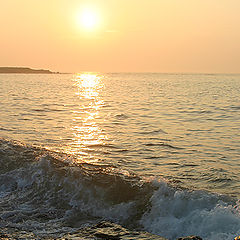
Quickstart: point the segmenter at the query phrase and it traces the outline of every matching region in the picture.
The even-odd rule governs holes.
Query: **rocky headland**
[[[0,74],[59,74],[59,72],[53,72],[49,70],[41,69],[33,69],[26,67],[0,67]]]

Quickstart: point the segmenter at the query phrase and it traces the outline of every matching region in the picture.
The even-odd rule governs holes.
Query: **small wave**
[[[106,144],[98,143],[94,143],[92,144],[86,144],[86,147],[93,148],[107,148],[114,149],[118,149],[118,147],[112,144]]]
[[[216,177],[218,178],[214,178],[208,181],[214,183],[218,182],[223,183],[228,182],[232,182],[233,180],[234,179],[223,177]]]
[[[148,156],[150,157],[145,157],[145,159],[160,159],[164,157],[161,156]]]
[[[140,132],[140,134],[147,135],[152,135],[161,133],[166,134],[168,133],[161,129],[157,129],[159,130],[148,131]]]
[[[126,149],[117,149],[119,150],[115,150],[115,152],[128,152],[130,150]]]
[[[196,132],[210,132],[213,130],[211,129],[187,129],[187,131]]]
[[[61,112],[66,111],[64,109],[50,108],[41,108],[37,109],[31,109],[31,111],[36,112]]]
[[[106,155],[108,155],[112,153],[108,151],[104,151],[99,149],[95,150],[97,149],[84,149],[84,152],[87,153],[96,153]]]
[[[235,110],[240,110],[240,106],[232,106],[231,108]]]
[[[183,113],[189,114],[187,113],[192,114],[212,114],[213,112],[209,110],[182,110],[178,112]]]
[[[116,114],[115,117],[116,118],[120,120],[128,119],[130,117],[128,115],[124,114]]]
[[[196,167],[200,165],[198,164],[184,164],[180,166],[184,167]]]
[[[15,130],[13,129],[12,129],[0,127],[0,131],[5,131],[10,132]]]
[[[149,147],[153,146],[154,148],[154,146],[165,147],[175,149],[184,149],[179,147],[178,147],[165,143],[148,143],[144,145]]]

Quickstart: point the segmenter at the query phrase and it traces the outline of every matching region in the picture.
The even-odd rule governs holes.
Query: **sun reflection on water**
[[[101,82],[101,80],[103,77],[103,76],[95,74],[89,73],[84,73],[76,76],[75,80],[74,78],[75,83],[75,87],[76,85],[78,87],[78,91],[75,93],[81,97],[82,97],[89,99],[94,99],[99,95],[99,91],[103,86]]]
[[[99,117],[100,111],[104,103],[101,98],[100,93],[103,87],[104,86],[102,82],[103,76],[97,74],[89,73],[85,73],[81,74],[78,74],[73,80],[76,90],[75,94],[79,97],[79,105],[78,109],[73,111],[73,117],[72,132],[73,136],[72,141],[69,145],[68,152],[77,156],[79,160],[93,163],[98,161],[94,153],[98,152],[98,149],[103,146],[107,137],[99,125]]]

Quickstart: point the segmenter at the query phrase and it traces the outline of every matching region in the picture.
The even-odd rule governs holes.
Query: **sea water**
[[[112,221],[130,229],[144,230],[170,239],[193,234],[209,240],[220,239],[231,239],[240,234],[240,176],[240,75],[204,74],[115,73],[82,73],[78,74],[52,74],[48,75],[28,74],[0,74],[0,228],[12,228],[42,236],[60,237],[65,233],[102,220]]]

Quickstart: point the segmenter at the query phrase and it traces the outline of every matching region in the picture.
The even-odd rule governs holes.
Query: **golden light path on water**
[[[95,152],[95,148],[100,148],[104,143],[104,141],[107,137],[99,126],[97,119],[99,115],[100,110],[104,103],[102,99],[99,96],[103,86],[102,80],[103,76],[98,74],[90,73],[82,73],[84,74],[79,74],[73,79],[73,83],[76,88],[76,94],[79,100],[79,109],[73,111],[73,124],[72,129],[73,137],[71,142],[68,147],[68,153],[73,154],[78,157],[79,160],[83,160],[92,163],[98,161],[91,153]]]

